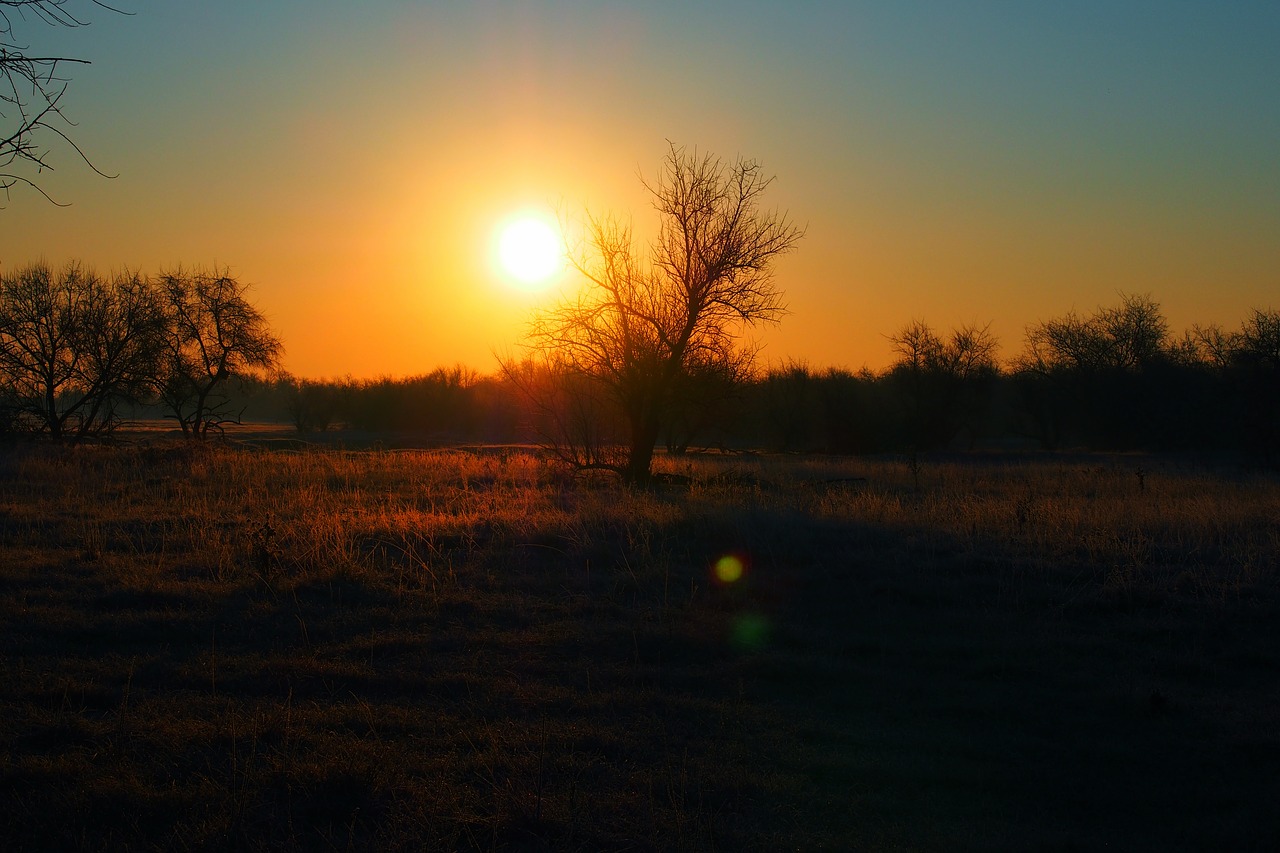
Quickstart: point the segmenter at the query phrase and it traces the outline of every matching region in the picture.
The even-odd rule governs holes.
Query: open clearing
[[[129,447],[12,447],[0,452],[0,820],[7,850],[1094,850],[1271,850],[1280,836],[1280,485],[1275,476],[1149,457],[987,457],[923,461],[749,457],[661,459],[668,480],[649,492],[570,478],[528,452],[283,452],[158,444]],[[729,553],[743,559],[743,577],[724,583],[713,569]]]

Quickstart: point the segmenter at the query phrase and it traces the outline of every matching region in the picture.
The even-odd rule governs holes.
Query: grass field
[[[15,447],[0,451],[0,823],[5,850],[1273,850],[1280,841],[1280,486],[1277,477],[1148,457],[1000,457],[921,461],[747,457],[660,459],[667,481],[648,492],[571,478],[527,452],[273,452],[155,444],[118,447]],[[742,559],[742,577],[722,582],[714,569],[726,554]]]

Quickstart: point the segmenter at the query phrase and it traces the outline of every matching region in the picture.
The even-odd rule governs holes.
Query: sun
[[[497,259],[502,270],[510,276],[519,287],[529,290],[539,290],[547,286],[553,277],[562,268],[563,250],[557,228],[545,218],[536,214],[521,214],[503,224],[498,231],[497,248]]]

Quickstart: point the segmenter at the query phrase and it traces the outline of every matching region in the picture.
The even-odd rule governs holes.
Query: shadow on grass
[[[0,817],[9,850],[239,849],[290,850],[1266,849],[1276,837],[1280,624],[1270,575],[1228,594],[1207,592],[1212,576],[1235,577],[1234,557],[1203,566],[1150,525],[1155,548],[1087,552],[1076,541],[1035,539],[1047,497],[1017,523],[1027,483],[998,470],[990,482],[930,496],[878,484],[877,469],[839,478],[855,487],[818,490],[785,482],[770,491],[716,479],[644,494],[597,487],[574,491],[540,481],[535,467],[465,469],[417,458],[227,456],[186,458],[145,474],[99,459],[84,480],[72,465],[5,467],[0,562]],[[984,488],[996,509],[950,528],[927,517],[963,516]],[[252,537],[268,515],[280,533],[266,561]],[[713,569],[726,553],[741,559],[741,577],[720,579]],[[51,505],[71,520],[49,522]],[[85,549],[82,528],[102,545]]]

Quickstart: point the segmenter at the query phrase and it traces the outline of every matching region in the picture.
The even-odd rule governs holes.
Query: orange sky
[[[93,10],[91,27],[34,33],[67,54],[93,60],[74,72],[66,103],[75,139],[114,180],[100,179],[59,147],[40,185],[70,207],[60,208],[16,189],[0,215],[0,265],[79,259],[102,270],[222,264],[249,283],[286,345],[286,366],[299,376],[409,375],[459,361],[487,373],[516,344],[529,309],[547,298],[521,294],[493,270],[491,250],[498,222],[523,208],[611,211],[652,222],[638,173],[654,174],[669,141],[706,151],[757,158],[777,180],[769,199],[807,227],[807,237],[776,269],[792,313],[763,335],[765,361],[879,368],[891,358],[885,335],[918,317],[938,326],[989,321],[1011,355],[1029,322],[1116,301],[1116,292],[1151,292],[1177,330],[1197,321],[1236,325],[1251,307],[1280,307],[1280,173],[1279,14],[1271,4],[1085,3],[1054,10],[989,4],[911,3],[780,7],[768,3],[646,4],[643,9],[584,3],[369,3],[175,4],[137,0],[131,18]]]

